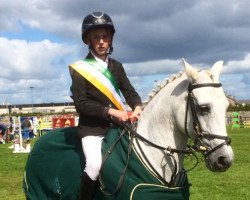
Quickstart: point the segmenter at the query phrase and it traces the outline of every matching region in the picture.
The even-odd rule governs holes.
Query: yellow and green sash
[[[70,65],[69,67],[71,67],[84,77],[87,80],[92,84],[106,96],[107,96],[114,105],[120,110],[121,110],[125,111],[125,107],[122,101],[120,91],[118,86],[112,74],[108,70],[95,60],[93,59],[83,59],[85,60],[80,60]]]

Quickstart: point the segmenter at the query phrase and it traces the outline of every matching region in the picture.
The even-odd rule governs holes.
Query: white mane
[[[169,78],[165,79],[163,83],[161,84],[158,83],[156,87],[156,88],[153,89],[148,95],[149,99],[146,101],[145,102],[144,108],[148,103],[149,103],[151,99],[153,99],[158,92],[159,92],[170,83],[181,76],[184,73],[181,71],[177,74],[173,75],[172,74]]]

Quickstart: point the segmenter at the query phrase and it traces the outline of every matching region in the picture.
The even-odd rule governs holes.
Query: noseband
[[[187,119],[189,107],[190,106],[191,113],[193,120],[193,129],[197,137],[197,138],[194,142],[194,149],[202,153],[204,153],[203,154],[205,158],[220,148],[225,145],[229,145],[231,143],[231,139],[227,136],[223,136],[212,134],[202,129],[198,116],[197,105],[197,101],[192,92],[194,89],[204,87],[215,87],[217,88],[222,86],[222,84],[220,83],[212,83],[196,84],[192,84],[190,83],[188,87],[188,93],[186,110],[185,119],[185,130],[186,134],[190,137],[187,130]],[[204,139],[210,139],[208,140],[216,139],[220,139],[225,141],[210,150],[207,149],[202,140]],[[198,146],[200,142],[201,146],[198,147]]]

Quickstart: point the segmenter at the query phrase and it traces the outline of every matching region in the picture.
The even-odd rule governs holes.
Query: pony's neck
[[[163,147],[169,147],[177,149],[185,149],[187,141],[186,136],[177,128],[175,120],[173,114],[172,105],[172,101],[170,96],[173,90],[174,86],[170,87],[165,87],[160,90],[147,105],[142,113],[140,118],[138,122],[137,131],[138,133],[152,142]],[[144,154],[154,168],[165,180],[169,182],[173,173],[176,167],[177,167],[178,172],[182,170],[183,162],[183,155],[177,154],[173,154],[174,158],[177,162],[177,166],[174,163],[173,158],[168,153],[154,147],[153,147],[142,141],[139,141],[140,148],[135,142],[135,149],[145,164],[151,172],[151,168],[147,162],[143,155]],[[141,151],[142,148],[143,154]]]

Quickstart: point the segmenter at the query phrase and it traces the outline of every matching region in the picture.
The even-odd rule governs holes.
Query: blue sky
[[[132,6],[130,2],[110,0],[105,1],[93,0],[28,0],[24,3],[20,0],[5,1],[1,0],[0,16],[0,46],[1,50],[0,59],[0,103],[16,104],[31,103],[31,94],[35,103],[62,102],[72,101],[69,97],[69,89],[71,82],[68,72],[67,65],[87,55],[87,47],[81,42],[81,24],[84,16],[94,11],[104,11],[112,17],[116,30],[114,41],[114,52],[111,56],[122,62],[132,83],[145,101],[148,94],[155,85],[155,80],[160,81],[182,70],[181,58],[183,57],[191,64],[201,69],[211,67],[217,60],[224,60],[223,72],[220,79],[227,94],[235,96],[237,100],[250,99],[250,44],[250,33],[249,12],[250,2],[245,0],[228,2],[216,0],[212,1],[184,0],[148,0],[146,4],[142,4],[140,0],[134,0]],[[30,86],[34,87],[31,92]]]
[[[27,26],[19,24],[19,30],[15,31],[3,31],[1,34],[2,37],[5,37],[11,40],[16,39],[28,41],[40,41],[46,39],[48,39],[55,42],[63,42],[63,40],[58,37],[58,36],[41,30]]]

